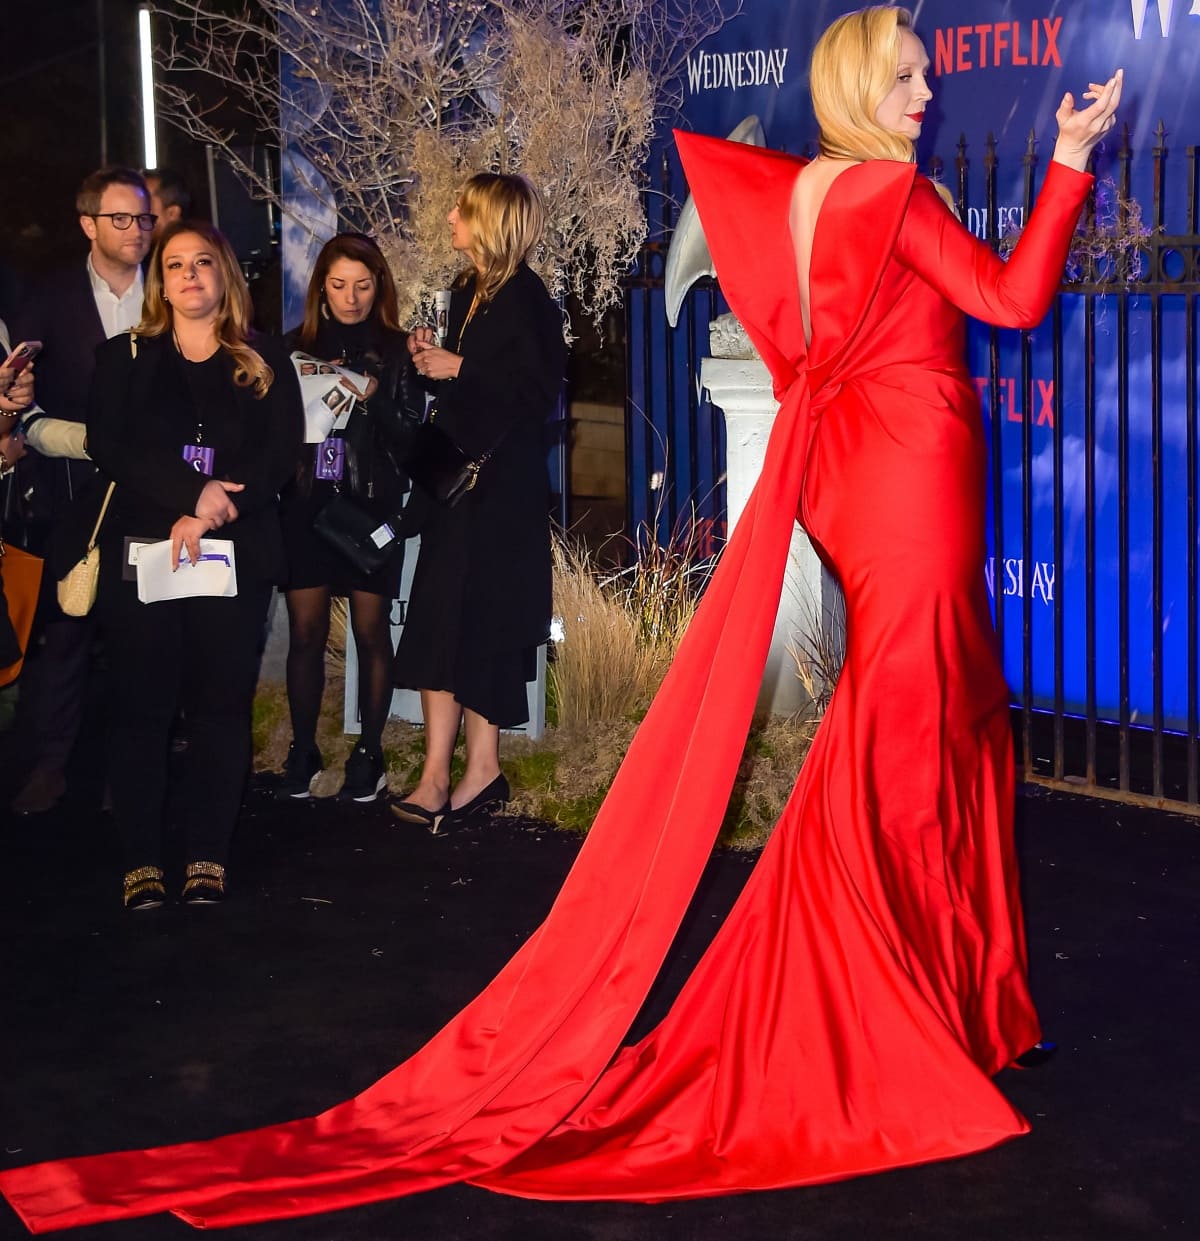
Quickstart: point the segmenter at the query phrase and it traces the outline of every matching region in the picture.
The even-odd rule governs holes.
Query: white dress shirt
[[[90,253],[87,258],[87,269],[96,305],[106,337],[111,338],[134,327],[140,322],[144,290],[142,273],[139,267],[133,281],[124,294],[118,296],[104,279],[94,270]]]

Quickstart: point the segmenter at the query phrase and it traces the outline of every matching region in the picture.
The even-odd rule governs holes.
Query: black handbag
[[[339,552],[361,573],[371,574],[385,566],[390,558],[397,542],[401,538],[399,518],[391,518],[382,522],[345,494],[338,492],[319,510],[313,522],[313,530]]]
[[[490,451],[477,458],[471,458],[441,429],[431,417],[417,427],[413,437],[412,447],[404,465],[412,481],[437,501],[451,507],[458,503],[477,483],[479,472],[492,455]]]

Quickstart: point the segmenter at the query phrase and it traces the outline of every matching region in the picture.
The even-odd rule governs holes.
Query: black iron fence
[[[674,538],[685,524],[695,523],[698,543],[706,556],[715,551],[725,538],[725,430],[723,417],[699,386],[700,360],[708,354],[708,328],[720,308],[716,283],[709,278],[699,282],[684,301],[676,328],[668,326],[664,290],[664,264],[677,213],[668,165],[664,158],[655,190],[646,194],[645,205],[652,232],[625,284],[626,338],[626,396],[625,451],[627,483],[627,528],[633,537],[643,526],[653,526],[661,539]]]
[[[1046,323],[1034,331],[973,330],[970,355],[991,439],[989,585],[1014,700],[1018,767],[1028,780],[1194,813],[1200,812],[1200,653],[1198,572],[1197,307],[1200,297],[1200,150],[1169,151],[1161,125],[1152,151],[1134,155],[1126,132],[1097,165],[1097,183],[1065,282]],[[689,513],[699,515],[719,541],[724,529],[722,418],[697,386],[709,323],[721,305],[711,281],[701,281],[685,301],[677,329],[666,327],[661,273],[673,219],[664,169],[658,236],[648,245],[626,291],[629,379],[627,443],[631,525],[657,519],[664,534]],[[931,160],[930,175],[949,182],[965,223],[999,249],[1009,246],[1031,208],[1046,165],[1031,136],[1020,166],[1004,165],[990,136],[975,167],[963,139],[951,161]]]

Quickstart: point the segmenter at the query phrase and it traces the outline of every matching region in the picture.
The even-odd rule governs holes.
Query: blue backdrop
[[[966,224],[980,237],[987,233],[982,152],[988,135],[995,135],[998,156],[997,191],[1001,232],[1023,223],[1024,155],[1030,131],[1036,135],[1040,174],[1053,149],[1055,108],[1068,88],[1079,101],[1087,83],[1123,66],[1127,77],[1120,119],[1128,124],[1134,151],[1132,193],[1153,225],[1153,149],[1160,121],[1165,134],[1163,225],[1168,234],[1187,231],[1187,145],[1199,142],[1200,0],[990,0],[928,0],[914,5],[915,24],[932,62],[934,95],[917,152],[922,167],[940,155],[952,185],[956,144],[965,135],[969,161]],[[1050,322],[1033,335],[1033,391],[1022,392],[1018,334],[1002,333],[1000,354],[1004,533],[987,566],[988,585],[1005,611],[1005,667],[1014,692],[1022,690],[1021,615],[1025,593],[1033,598],[1035,702],[1052,703],[1054,660],[1053,604],[1060,594],[1065,615],[1064,659],[1068,710],[1084,710],[1084,505],[1083,367],[1084,298],[1065,297],[1062,391],[1054,390]],[[1150,299],[1131,295],[1129,308],[1130,362],[1125,376],[1118,375],[1116,297],[1096,299],[1096,383],[1097,693],[1101,718],[1118,717],[1117,592],[1117,388],[1123,379],[1129,392],[1130,682],[1134,718],[1152,708]],[[801,153],[816,135],[807,93],[807,63],[816,37],[848,5],[800,0],[745,0],[743,13],[698,49],[689,60],[683,125],[701,132],[725,135],[750,114],[762,119],[769,146]],[[1183,728],[1186,717],[1187,549],[1186,495],[1185,296],[1163,298],[1163,662],[1167,725]],[[1023,562],[1021,439],[1026,420],[1033,434],[1033,558]],[[1063,437],[1064,555],[1058,572],[1053,552],[1054,436]],[[972,331],[970,361],[987,412],[990,403],[987,331]],[[1115,138],[1097,157],[1099,179],[1118,178]],[[664,135],[664,150],[681,186],[670,140]]]

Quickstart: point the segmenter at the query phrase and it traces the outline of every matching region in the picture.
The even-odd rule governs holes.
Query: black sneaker
[[[282,779],[276,790],[275,795],[278,800],[292,799],[301,800],[311,797],[311,787],[314,780],[323,770],[323,761],[320,752],[315,745],[306,751],[297,749],[294,742],[290,745]]]
[[[378,748],[370,749],[360,744],[354,749],[345,766],[345,779],[338,796],[340,800],[352,800],[359,803],[368,803],[376,800],[386,788],[386,773],[382,751]]]

